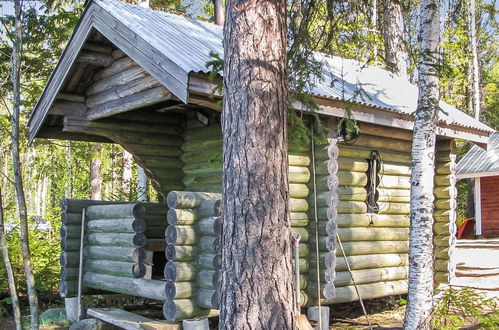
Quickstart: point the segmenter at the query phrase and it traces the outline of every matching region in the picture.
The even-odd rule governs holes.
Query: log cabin
[[[87,2],[82,16],[29,120],[30,139],[47,138],[119,144],[133,155],[136,162],[144,168],[163,200],[157,203],[122,203],[99,201],[63,200],[61,246],[61,296],[76,296],[80,243],[84,234],[83,290],[86,295],[99,291],[124,293],[163,302],[164,317],[171,321],[217,315],[219,283],[222,173],[221,108],[212,92],[217,83],[208,79],[210,51],[223,55],[222,27],[195,19],[147,9],[115,0],[95,0]],[[322,75],[310,93],[319,107],[318,114],[327,130],[326,141],[296,142],[289,146],[290,219],[293,231],[302,237],[299,256],[302,303],[306,306],[316,305],[319,299],[325,305],[359,300],[347,268],[349,264],[363,300],[407,293],[411,148],[412,132],[417,101],[417,86],[382,69],[339,57],[315,54],[323,64]],[[436,283],[447,283],[455,271],[449,259],[455,244],[456,220],[456,160],[454,139],[459,138],[485,145],[492,129],[442,101],[437,132],[435,187],[434,267]],[[336,127],[349,109],[360,124],[361,134],[347,142]],[[307,112],[302,104],[294,103],[295,110]],[[338,248],[337,233],[341,239],[344,253]]]
[[[499,237],[499,132],[494,132],[489,138],[487,150],[483,149],[478,146],[473,146],[457,164],[457,179],[472,179],[474,184],[475,225],[474,232],[476,236],[492,237]]]

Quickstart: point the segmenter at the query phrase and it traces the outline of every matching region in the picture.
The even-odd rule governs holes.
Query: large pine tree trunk
[[[223,173],[223,209],[220,329],[293,329],[292,305],[293,301],[289,211],[288,205],[287,111],[286,34],[285,1],[276,0],[252,2],[237,0],[228,3],[224,39],[225,60],[224,65],[224,93],[223,128],[224,150]]]
[[[13,310],[14,318],[15,322],[16,330],[21,330],[22,328],[21,316],[18,297],[17,292],[15,279],[13,269],[10,261],[8,249],[6,233],[6,229],[4,225],[3,207],[2,198],[2,191],[0,186],[0,247],[3,258],[4,265],[7,276],[7,280],[11,299],[11,303]]]
[[[478,57],[476,25],[476,0],[469,0],[468,14],[469,36],[470,45],[472,56],[472,69],[470,70],[473,74],[473,85],[472,96],[473,104],[475,112],[475,118],[478,119],[480,118],[480,113],[481,109],[480,102],[480,70]]]
[[[404,329],[429,329],[432,309],[433,289],[433,201],[435,150],[436,131],[439,105],[439,80],[437,68],[438,63],[439,21],[439,0],[421,0],[420,11],[420,31],[419,36],[421,51],[418,67],[419,85],[419,91],[414,130],[412,152],[411,197],[410,214],[409,280],[408,301],[405,320]]]
[[[384,0],[383,35],[385,50],[385,59],[387,70],[404,77],[407,77],[407,54],[403,34],[403,19],[401,2],[397,0]]]
[[[21,247],[29,302],[31,318],[31,325],[32,329],[38,329],[39,325],[38,316],[38,298],[35,283],[29,245],[29,238],[27,210],[21,170],[21,164],[19,150],[19,126],[21,85],[20,84],[21,58],[22,26],[21,16],[22,16],[22,0],[14,0],[15,12],[15,19],[11,76],[13,88],[12,135],[11,133],[12,144],[11,153],[12,151],[15,190],[17,199],[20,222]]]
[[[103,179],[102,174],[102,162],[100,158],[101,154],[101,150],[102,148],[100,144],[94,144],[92,147],[92,158],[90,164],[90,176],[91,194],[90,199],[95,200],[102,200],[102,183]]]

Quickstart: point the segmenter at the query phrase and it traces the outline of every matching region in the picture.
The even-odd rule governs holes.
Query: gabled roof
[[[489,137],[488,148],[485,150],[475,145],[468,152],[457,164],[457,178],[464,178],[499,175],[499,132],[495,132]]]
[[[34,110],[29,122],[31,137],[33,139],[42,125],[59,89],[84,42],[92,29],[99,31],[116,46],[122,50],[182,101],[187,103],[189,96],[189,73],[207,73],[206,63],[212,59],[209,55],[210,51],[223,55],[223,32],[222,27],[190,18],[140,7],[117,0],[89,0],[81,19],[71,39]],[[385,70],[355,61],[317,53],[316,58],[323,63],[322,76],[317,78],[315,86],[309,93],[325,98],[353,102],[370,107],[404,115],[412,115],[416,108],[418,92],[417,87]],[[449,125],[458,130],[482,131],[484,136],[493,129],[442,101],[439,117],[441,124]]]

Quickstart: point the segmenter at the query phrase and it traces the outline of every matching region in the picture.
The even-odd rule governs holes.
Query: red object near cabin
[[[480,188],[481,192],[480,196],[481,202],[482,236],[499,236],[499,176],[480,177]]]
[[[457,234],[457,238],[460,239],[468,239],[473,238],[475,229],[475,222],[474,218],[470,218],[465,221],[459,228]]]

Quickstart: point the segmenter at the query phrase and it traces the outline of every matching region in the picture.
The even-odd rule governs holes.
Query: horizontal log
[[[143,233],[136,233],[132,234],[128,233],[90,233],[86,236],[88,244],[94,245],[109,246],[134,246],[143,247],[147,241],[147,236]]]
[[[412,149],[412,143],[409,141],[403,141],[395,139],[364,134],[361,134],[353,144],[353,145],[370,149],[403,152],[410,153]],[[340,150],[342,143],[338,143]]]
[[[72,102],[85,103],[85,99],[86,99],[84,95],[67,93],[58,93],[56,97],[57,100],[68,101]],[[53,104],[52,109],[54,109],[54,105]]]
[[[447,175],[455,172],[456,168],[456,163],[451,161],[447,161],[445,162],[440,162],[442,163],[437,162],[435,166],[435,170],[436,174],[441,175]]]
[[[213,289],[213,284],[215,279],[214,277],[217,272],[213,270],[212,270],[203,269],[199,270],[196,277],[196,281],[197,285],[201,288]]]
[[[454,174],[449,174],[447,175],[435,175],[435,185],[438,186],[450,186],[453,181],[454,183],[456,179]]]
[[[221,194],[222,192],[222,186],[221,182],[217,184],[206,184],[200,185],[202,184],[190,185],[186,185],[185,188],[186,191],[202,191],[208,193],[217,193]],[[178,189],[173,189],[176,190],[180,190]]]
[[[115,61],[109,66],[95,73],[94,78],[95,81],[99,81],[116,74],[127,70],[128,69],[138,67],[138,66],[131,58],[127,57],[123,58]]]
[[[196,192],[182,191],[171,191],[167,197],[167,204],[169,208],[184,209],[190,209],[195,208],[200,206],[202,202],[209,200],[221,200],[222,197],[221,194],[211,193]]]
[[[400,267],[389,267],[372,269],[352,270],[351,277],[350,272],[346,271],[341,271],[336,273],[336,277],[334,281],[334,284],[336,288],[353,285],[352,275],[357,285],[363,284],[381,282],[397,280],[406,280],[408,277],[408,266],[404,266]]]
[[[357,187],[337,187],[337,192],[339,200],[348,201],[365,201],[367,198],[367,192],[365,188]]]
[[[205,308],[211,309],[213,308],[217,308],[212,302],[213,297],[215,292],[213,289],[198,289],[196,293],[196,302],[200,307]]]
[[[407,293],[407,280],[397,280],[395,281],[391,281],[358,285],[359,292],[362,299],[371,299],[394,295],[403,294]],[[345,287],[336,288],[335,293],[335,297],[330,299],[326,299],[322,302],[325,304],[341,303],[348,302],[357,301],[358,297],[354,286],[347,286]]]
[[[307,201],[304,199],[289,198],[289,204],[290,212],[304,212],[308,211],[308,206],[309,208]]]
[[[222,183],[222,176],[218,173],[204,173],[206,174],[185,175],[182,180],[182,183],[187,186],[205,185],[208,184],[217,184],[221,185]]]
[[[347,242],[343,243],[344,250],[347,256],[360,255],[365,255],[387,253],[404,253],[408,251],[409,241],[372,241],[368,242],[356,241],[354,242]],[[338,250],[337,255],[338,259],[343,256],[340,250]]]
[[[208,217],[200,219],[197,223],[197,227],[200,232],[205,235],[208,235],[215,236],[219,234],[221,223],[220,224],[221,219],[218,217]]]
[[[139,93],[146,90],[157,87],[161,85],[155,78],[147,74],[146,76],[138,78],[129,82],[120,85],[114,86],[106,90],[99,93],[88,96],[86,102],[86,106],[91,109],[106,103],[110,102]]]
[[[91,220],[87,221],[87,228],[88,232],[98,232],[121,233],[126,233],[145,232],[146,228],[146,221],[142,218],[132,218],[101,220]]]
[[[450,236],[446,233],[447,234],[436,235],[433,240],[435,246],[438,247],[449,247],[450,245],[450,241],[449,243]]]
[[[288,154],[288,160],[289,166],[306,167],[308,167],[310,164],[310,157],[301,155]]]
[[[176,281],[194,281],[198,272],[198,268],[196,267],[195,263],[189,262],[177,262],[169,261],[165,264],[164,271],[164,276],[166,280],[178,282]]]
[[[355,187],[365,187],[367,183],[367,177],[366,173],[356,172],[338,171],[334,177],[334,183],[335,185],[344,187],[346,186]],[[320,191],[326,191],[330,189],[331,184],[333,184],[331,181],[333,177],[328,175],[323,176],[317,176],[317,189]]]
[[[137,263],[142,262],[146,259],[146,254],[143,248],[139,247],[115,246],[103,246],[87,245],[84,250],[84,254],[86,258],[87,258],[116,261],[128,262]]]
[[[216,162],[211,160],[207,160],[207,161],[198,162],[194,163],[187,163],[183,168],[183,170],[186,175],[195,175],[212,173],[221,174],[222,172],[222,164],[220,160],[220,162]]]
[[[288,179],[290,183],[308,183],[310,180],[311,176],[310,171],[307,167],[299,166],[289,166],[289,172]]]
[[[449,222],[449,218],[450,219],[455,215],[455,211],[454,210],[446,209],[437,209],[438,210],[435,210],[433,216],[434,214],[435,221],[440,222]]]
[[[77,225],[62,225],[60,231],[60,236],[62,240],[75,239],[79,239],[81,236],[81,226]]]
[[[339,201],[337,207],[337,212],[340,214],[366,213],[367,211],[367,206],[365,202],[349,201]]]
[[[81,214],[82,210],[87,207],[91,205],[114,204],[123,204],[128,202],[118,201],[104,201],[90,200],[68,199],[63,199],[61,204],[61,208],[63,212],[70,213],[77,213]]]
[[[190,225],[194,224],[196,220],[199,216],[197,212],[197,208],[189,209],[175,209],[173,208],[168,210],[167,217],[167,221],[169,225]]]
[[[183,137],[185,142],[196,141],[201,142],[207,141],[218,140],[222,139],[222,132],[221,127],[218,123],[214,125],[206,126],[197,128],[193,128],[185,130]]]
[[[454,199],[436,199],[434,202],[435,207],[436,209],[445,210],[450,210],[455,208],[456,203]]]
[[[445,284],[449,283],[449,273],[447,272],[435,272],[434,277],[434,281],[437,283],[441,283]]]
[[[433,228],[434,233],[438,235],[441,234],[449,235],[450,234],[449,229],[449,223],[447,222],[435,222]]]
[[[106,67],[110,65],[114,62],[114,58],[109,54],[102,53],[98,52],[82,51],[75,60],[79,63],[84,63],[97,66]]]
[[[165,248],[165,253],[167,260],[169,260],[179,262],[185,262],[192,261],[196,260],[198,253],[198,249],[194,246],[181,246],[167,245],[166,250]]]
[[[203,151],[203,149],[208,148],[213,151],[217,151],[222,152],[222,139],[220,139],[216,138],[216,139],[205,141],[202,143],[197,142],[199,141],[188,141],[183,143],[181,147],[184,152],[187,153],[195,153]],[[212,159],[217,156],[212,154]],[[184,162],[188,163],[185,159]]]
[[[201,235],[200,234],[195,227],[186,225],[177,226],[168,226],[165,232],[165,239],[168,244],[181,245],[195,245],[198,241]]]
[[[138,278],[142,278],[146,273],[146,266],[142,263],[135,263],[119,261],[104,260],[94,259],[86,259],[84,265],[85,271],[90,271],[96,273],[105,274],[122,277]]]
[[[434,190],[434,194],[436,198],[441,199],[445,199],[456,198],[457,194],[457,189],[453,186],[436,186]]]
[[[379,214],[387,214],[404,215],[408,215],[410,212],[410,204],[408,203],[404,203],[384,202],[380,202],[378,203],[379,207]]]
[[[207,309],[203,308],[196,304],[194,300],[188,299],[181,299],[177,300],[170,300],[165,302],[163,306],[163,313],[166,320],[171,321],[175,321],[193,318],[207,317],[216,316],[219,314],[218,310]]]
[[[133,66],[125,70],[117,72],[114,74],[101,79],[102,80],[97,80],[91,85],[87,89],[85,93],[88,96],[94,95],[103,92],[116,86],[122,85],[139,78],[146,77],[148,74],[139,66]]]
[[[80,247],[80,239],[62,239],[60,244],[62,252],[63,251],[79,251]]]
[[[90,109],[87,113],[87,118],[90,120],[95,120],[111,116],[120,113],[155,104],[161,102],[169,100],[172,98],[171,92],[161,86],[153,88],[103,104]]]
[[[380,181],[379,186],[379,188],[390,189],[410,189],[411,185],[410,181],[410,177],[404,176],[403,176],[381,175],[383,176],[378,176]]]
[[[61,267],[61,271],[60,276],[62,281],[75,280],[79,279],[78,278],[79,271],[78,267],[71,268],[67,267]]]
[[[408,264],[408,255],[405,253],[398,254],[394,253],[390,254],[382,254],[357,255],[347,256],[348,263],[353,270],[388,267],[407,266]],[[346,262],[342,255],[341,251],[338,251],[338,257],[336,258],[336,262],[335,271],[344,271],[348,270]]]
[[[367,228],[355,227],[353,228],[339,228],[338,233],[340,237],[343,242],[360,241],[387,241],[385,240],[394,241],[404,241],[409,239],[409,228]]]
[[[140,297],[161,301],[165,301],[167,297],[166,297],[164,289],[165,281],[150,280],[139,278],[131,278],[121,277],[104,274],[100,274],[86,271],[83,277],[83,282],[86,287],[112,292],[120,293]]]
[[[408,165],[404,165],[389,163],[385,161],[382,161],[380,172],[381,175],[399,176],[403,176],[410,177],[411,175],[411,167],[408,163]]]
[[[79,267],[79,258],[80,260],[79,252],[75,251],[76,252],[62,252],[59,259],[61,267],[65,267],[72,268]]]
[[[381,160],[384,162],[396,163],[410,165],[411,161],[411,156],[410,152],[397,152],[393,151],[377,150],[380,154]],[[361,147],[357,147],[353,145],[339,145],[339,155],[342,157],[353,157],[365,159],[369,159],[371,154],[371,149],[365,149]]]
[[[215,269],[215,266],[219,266],[214,264],[218,261],[216,261],[217,255],[213,253],[200,253],[198,256],[197,260],[197,264],[200,268],[207,269]]]
[[[336,173],[339,169],[341,171],[354,172],[360,172],[365,173],[368,168],[368,164],[366,159],[346,157],[341,157],[333,160],[329,159],[323,160],[318,162],[316,166],[316,174],[324,175]]]
[[[307,198],[310,192],[307,186],[308,185],[302,184],[290,183],[289,186],[289,196],[292,198]]]
[[[410,190],[406,189],[377,189],[377,197],[378,195],[377,201],[380,202],[391,202],[400,203],[398,202],[409,203],[410,201]]]
[[[199,163],[210,162],[214,164],[214,166],[221,166],[222,158],[222,148],[221,143],[213,146],[209,145],[205,146],[205,148],[199,150],[193,151],[185,151],[182,149],[183,152],[181,156],[181,160],[186,164],[194,164]]]
[[[197,286],[195,282],[186,281],[182,282],[166,281],[164,290],[166,295],[167,299],[171,300],[176,299],[182,299],[194,297]]]
[[[62,212],[61,215],[61,219],[62,225],[81,225],[82,220],[82,216],[81,213],[72,213]]]
[[[405,227],[409,227],[410,219],[408,215],[399,215],[377,214],[338,214],[336,220],[338,226],[341,227]]]
[[[434,271],[437,272],[448,272],[449,262],[448,260],[442,260],[436,259],[434,262]]]
[[[113,50],[111,46],[107,44],[100,43],[94,42],[90,42],[88,41],[84,43],[83,48],[85,50],[93,51],[94,52],[98,52],[102,53],[111,54]]]

